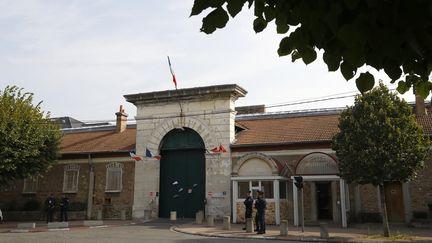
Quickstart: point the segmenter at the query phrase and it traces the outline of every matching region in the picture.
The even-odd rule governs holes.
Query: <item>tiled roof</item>
[[[270,117],[272,116],[250,117],[244,117],[236,120],[236,125],[240,126],[246,129],[236,134],[236,142],[232,145],[252,145],[306,143],[311,142],[317,142],[330,141],[335,133],[338,132],[338,125],[339,113],[318,114],[308,113],[307,114],[294,116],[290,115]],[[417,117],[417,121],[423,128],[425,134],[432,135],[432,113],[430,110],[427,115]]]
[[[269,144],[288,143],[314,142],[319,141],[330,141],[332,137],[338,130],[338,122],[339,114],[326,114],[328,115],[319,114],[315,115],[311,114],[301,116],[297,116],[263,117],[259,119],[252,117],[235,121],[237,124],[246,128],[247,129],[238,133],[236,139],[235,145]]]
[[[120,152],[135,149],[136,137],[136,128],[129,128],[124,131],[120,133],[116,133],[115,130],[93,131],[85,131],[70,133],[65,133],[62,139],[60,152],[61,154],[78,153],[85,153],[116,152]]]

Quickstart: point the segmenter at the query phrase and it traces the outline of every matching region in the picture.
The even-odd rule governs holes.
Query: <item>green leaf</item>
[[[343,76],[347,81],[351,79],[356,74],[357,68],[353,67],[350,63],[344,61],[340,66],[341,72]]]
[[[416,94],[420,95],[423,99],[426,99],[429,94],[429,93],[431,89],[431,83],[430,83],[426,81],[420,81],[422,82],[417,82],[417,85],[416,83],[415,88]]]
[[[264,15],[265,19],[267,22],[271,22],[275,17],[276,14],[274,9],[272,7],[268,6],[267,5],[264,9]]]
[[[359,77],[356,80],[356,85],[358,89],[361,93],[363,93],[372,89],[374,85],[375,81],[373,75],[368,72],[364,73],[361,73]]]
[[[351,48],[346,50],[343,55],[344,58],[343,59],[351,64],[355,67],[359,67],[363,66],[365,62],[365,57],[364,52],[361,48],[355,47],[357,48]]]
[[[292,62],[295,62],[296,60],[301,58],[301,54],[296,50],[294,50],[291,55],[292,59]]]
[[[325,51],[323,55],[323,59],[326,64],[327,64],[329,72],[330,71],[335,71],[339,69],[340,64],[341,60],[341,56],[333,53],[329,51]]]
[[[246,1],[247,0],[228,0],[227,9],[229,13],[232,17],[234,17],[240,12]]]
[[[202,11],[209,7],[210,7],[209,1],[205,0],[195,0],[194,2],[190,16],[191,18],[191,16],[200,14]]]
[[[292,50],[293,50],[293,46],[289,37],[284,37],[280,42],[279,46],[278,53],[279,56],[283,56],[291,54]]]
[[[225,26],[228,21],[229,17],[226,11],[222,8],[217,8],[211,12],[204,18],[203,19],[203,24],[201,30],[202,31],[207,34],[213,33],[216,29],[217,28],[221,28],[225,27]]]
[[[263,15],[265,7],[265,3],[264,0],[255,0],[254,3],[255,3],[254,14],[257,18],[261,18],[265,17]]]
[[[395,89],[401,94],[403,94],[407,92],[410,88],[406,83],[407,82],[402,81],[399,81],[398,83],[398,87]]]
[[[303,62],[307,65],[311,63],[316,60],[317,56],[316,51],[312,48],[313,47],[307,46],[306,47],[299,50],[300,53],[302,57]]]
[[[276,14],[276,19],[275,21],[277,29],[277,33],[279,34],[283,34],[287,33],[289,29],[289,25],[287,23],[287,19],[285,14],[278,14],[277,16]]]
[[[386,63],[384,69],[385,73],[393,80],[399,79],[401,76],[402,72],[401,68],[394,63],[390,64]]]
[[[255,32],[257,33],[261,32],[265,29],[267,25],[267,21],[261,18],[256,18],[253,23],[253,27]]]

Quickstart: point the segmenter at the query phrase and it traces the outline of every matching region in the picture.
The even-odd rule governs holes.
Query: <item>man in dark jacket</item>
[[[255,203],[255,207],[257,210],[258,223],[257,227],[258,231],[257,234],[265,234],[266,229],[265,228],[265,217],[266,201],[264,198],[264,194],[261,190],[259,193],[258,191],[258,197]]]
[[[66,221],[67,223],[68,219],[68,215],[67,213],[69,204],[69,200],[66,195],[63,195],[60,202],[60,220],[61,222]]]
[[[245,223],[248,218],[252,218],[252,214],[253,198],[251,196],[251,191],[248,191],[247,194],[246,198],[244,202],[245,208]],[[243,229],[244,230],[246,229],[246,225]]]
[[[53,195],[54,194],[50,194],[50,195],[46,200],[45,205],[46,203],[47,215],[47,223],[53,221],[53,215],[55,208],[56,201]]]

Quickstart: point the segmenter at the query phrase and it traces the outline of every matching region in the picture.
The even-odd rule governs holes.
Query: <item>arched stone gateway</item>
[[[197,132],[189,128],[175,129],[168,132],[161,141],[160,148],[161,153],[160,168],[159,217],[169,217],[171,211],[176,211],[178,217],[185,218],[191,218],[195,217],[195,213],[200,210],[204,210],[205,188],[205,149],[203,140]]]
[[[124,95],[127,101],[137,106],[136,125],[136,151],[137,155],[143,155],[147,149],[153,153],[162,155],[161,161],[149,157],[135,163],[134,200],[132,216],[136,218],[154,218],[160,216],[167,217],[167,210],[171,210],[172,206],[164,196],[170,194],[167,183],[172,180],[170,170],[180,171],[182,167],[175,167],[183,162],[177,158],[188,149],[178,146],[172,150],[165,147],[165,141],[177,140],[177,135],[186,132],[186,137],[197,135],[201,140],[200,146],[196,146],[191,150],[196,150],[200,153],[186,155],[194,158],[200,169],[194,173],[204,176],[199,180],[204,180],[203,186],[207,204],[203,205],[198,205],[190,212],[179,212],[179,217],[183,215],[190,217],[193,210],[205,210],[206,214],[220,218],[230,213],[230,200],[231,196],[230,187],[231,159],[229,148],[235,136],[235,101],[247,93],[244,89],[234,84],[210,86]],[[211,149],[217,146],[223,146],[228,151],[217,155],[204,153],[205,149]],[[189,192],[189,185],[185,185],[182,191]],[[201,190],[200,198],[204,197]],[[191,164],[185,167],[195,167]],[[189,178],[187,175],[181,178]]]

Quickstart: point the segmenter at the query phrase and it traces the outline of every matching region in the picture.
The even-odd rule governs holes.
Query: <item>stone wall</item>
[[[269,202],[267,199],[267,207],[265,213],[265,218],[266,224],[276,224],[275,215],[275,203],[273,202]],[[243,202],[238,202],[236,203],[237,211],[237,223],[245,223],[245,208]],[[252,215],[254,219],[256,214],[256,210],[254,207]]]
[[[206,148],[210,149],[220,145],[229,150],[230,145],[234,139],[234,127],[235,110],[234,101],[245,94],[238,91],[238,86],[227,85],[223,87],[208,87],[196,88],[174,91],[168,91],[131,95],[127,95],[126,99],[137,106],[137,136],[136,146],[137,154],[144,154],[146,147],[155,153],[159,153],[159,146],[164,136],[173,129],[181,127],[187,127],[197,132],[203,140]],[[231,211],[230,200],[231,196],[230,191],[231,157],[229,152],[214,156],[206,156],[206,196],[210,192],[224,195],[220,197],[208,197],[205,215],[213,215],[217,218],[221,218],[225,215],[229,215]],[[151,196],[154,192],[159,192],[160,164],[153,161],[147,160],[142,163],[136,163],[135,190],[133,212],[133,218],[143,218],[145,210],[151,210],[153,216],[158,216],[158,199]],[[156,202],[154,206],[149,205],[152,200]],[[157,95],[158,99],[150,98]],[[181,109],[183,117],[179,115]],[[225,92],[219,92],[222,88]]]

